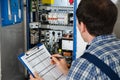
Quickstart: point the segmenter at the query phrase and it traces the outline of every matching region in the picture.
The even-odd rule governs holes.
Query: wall
[[[115,35],[116,34],[119,39],[120,37],[120,0],[118,0],[117,4],[116,4],[118,8],[118,17],[114,30]]]

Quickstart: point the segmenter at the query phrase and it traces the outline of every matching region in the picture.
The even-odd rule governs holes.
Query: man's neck
[[[90,44],[95,37],[96,36],[89,35],[87,38],[87,43]]]

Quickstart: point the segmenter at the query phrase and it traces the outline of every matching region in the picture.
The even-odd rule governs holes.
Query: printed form
[[[31,49],[27,52],[26,53],[25,55],[21,57],[21,59],[24,63],[34,75],[34,72],[38,72],[41,77],[45,80],[66,80],[66,76],[63,74],[61,72],[57,67],[56,65],[51,65],[50,62],[50,57],[51,57],[50,53],[49,53],[44,45],[42,45],[38,47],[35,47]]]

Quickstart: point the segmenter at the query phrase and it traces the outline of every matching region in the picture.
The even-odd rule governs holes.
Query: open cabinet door
[[[86,45],[86,41],[85,43],[84,40],[82,38],[77,26],[78,22],[77,24],[77,18],[75,19],[76,21],[76,29],[75,27],[76,31],[76,58],[80,57],[83,53],[85,49]],[[81,0],[75,0],[77,5],[74,6],[77,8],[79,3],[80,3]],[[75,14],[75,16],[76,16],[76,15]]]

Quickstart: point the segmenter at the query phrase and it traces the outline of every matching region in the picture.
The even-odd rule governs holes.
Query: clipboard
[[[48,51],[44,45],[45,44],[39,44],[37,45],[26,52],[25,53],[21,53],[18,57],[19,60],[24,66],[28,71],[28,72],[34,76],[34,72],[37,72],[39,75],[40,76],[45,80],[50,80],[48,79],[55,80],[66,80],[66,75],[65,75],[58,69],[56,65],[51,65],[50,63],[50,59],[51,55]]]

